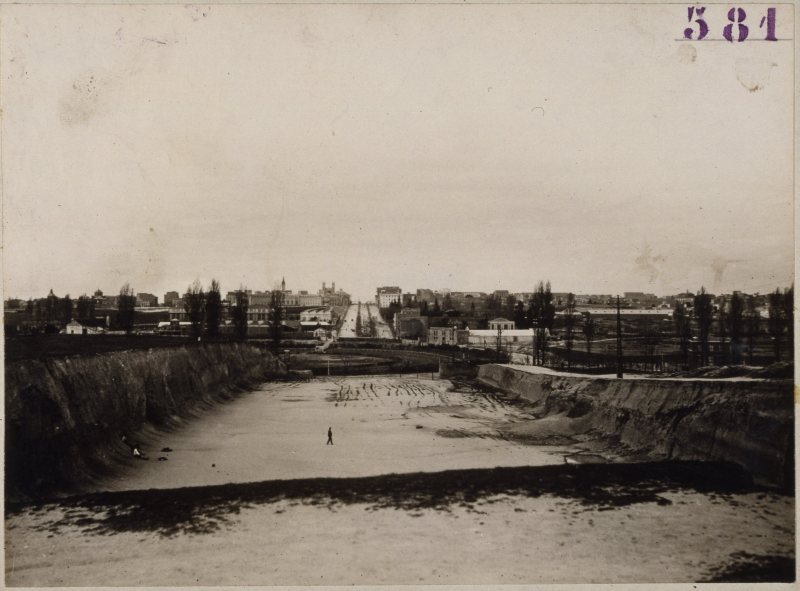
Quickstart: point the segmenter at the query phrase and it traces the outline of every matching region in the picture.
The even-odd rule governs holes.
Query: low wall
[[[189,346],[174,348],[116,352],[88,357],[68,357],[12,362],[5,366],[6,488],[10,494],[38,494],[69,487],[102,474],[116,462],[130,458],[130,451],[121,441],[122,434],[130,435],[147,426],[167,427],[201,407],[228,398],[236,391],[250,387],[284,371],[270,354],[245,344],[228,343]]]
[[[614,379],[537,374],[497,365],[482,365],[477,378],[485,385],[535,404],[543,416],[563,413],[570,418],[580,418],[583,431],[595,430],[603,434],[617,436],[624,445],[649,452],[652,457],[671,459],[732,461],[744,467],[759,482],[775,486],[793,487],[794,451],[792,382],[788,380],[680,380]]]

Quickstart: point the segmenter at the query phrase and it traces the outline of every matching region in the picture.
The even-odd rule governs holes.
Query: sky
[[[366,301],[379,285],[478,291],[531,291],[539,280],[550,280],[554,291],[584,293],[711,291],[768,291],[793,282],[793,41],[758,42],[761,5],[747,7],[751,39],[744,42],[680,41],[688,24],[686,5],[485,5],[1,6],[0,72],[2,76],[3,282],[5,298],[116,291],[127,281],[139,292],[183,291],[196,278],[206,285],[215,277],[227,289],[271,289],[285,276],[288,289],[316,291],[324,280]],[[711,37],[721,40],[726,9],[711,5],[706,12]],[[778,39],[792,37],[792,7],[780,4],[777,15]]]

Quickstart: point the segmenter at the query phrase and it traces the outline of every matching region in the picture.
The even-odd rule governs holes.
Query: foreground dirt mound
[[[775,486],[794,488],[794,426],[792,382],[788,380],[657,379],[608,379],[532,372],[505,366],[485,365],[479,369],[479,381],[533,403],[535,412],[542,417],[565,415],[562,427],[569,426],[569,434],[592,431],[617,438],[623,444],[637,450],[647,450],[651,458],[724,461],[735,462],[747,469],[758,481]]]

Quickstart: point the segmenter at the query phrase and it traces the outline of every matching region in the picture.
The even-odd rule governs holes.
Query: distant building
[[[323,302],[322,296],[315,294],[304,294],[299,294],[299,306],[303,307],[322,306]]]
[[[322,287],[318,292],[318,294],[322,299],[322,305],[329,306],[337,306],[341,307],[349,305],[350,301],[350,295],[342,290],[336,290],[335,282],[332,282],[330,289],[327,287],[325,282],[323,282]]]
[[[94,296],[95,306],[96,309],[117,309],[119,305],[119,295],[109,296],[102,295],[98,296]]]
[[[184,321],[188,321],[188,314],[183,305],[180,299],[178,302],[181,302],[180,305],[171,306],[169,309],[169,317],[170,321],[179,322]]]
[[[497,346],[498,334],[497,330],[468,330],[468,342],[470,346],[474,346],[486,348],[493,348]],[[529,345],[534,337],[534,329],[515,329],[511,330],[502,331],[500,338],[501,345],[506,346],[516,344],[525,345]]]
[[[401,309],[394,317],[395,334],[400,338],[422,339],[426,338],[429,320],[428,317],[421,316],[419,309],[414,307]]]
[[[176,307],[176,301],[180,299],[180,294],[176,291],[169,291],[164,294],[163,302],[164,306],[171,307]]]
[[[253,292],[249,290],[247,291],[248,298],[248,307],[266,307],[270,306],[272,296],[272,292],[268,291],[257,291]]]
[[[554,305],[559,308],[565,306],[570,292],[552,292],[552,300]]]
[[[86,321],[80,322],[73,320],[65,326],[64,333],[70,335],[76,335],[99,334],[104,332],[102,325],[97,322]]]
[[[648,318],[667,319],[672,318],[673,310],[670,308],[646,309],[642,308],[620,308],[620,317],[625,319],[638,318]],[[612,318],[617,316],[617,308],[599,308],[578,306],[575,312],[586,312],[595,318]]]
[[[671,298],[674,303],[679,303],[685,306],[693,307],[694,303],[694,293],[686,291],[678,294]]]
[[[576,304],[588,306],[590,305],[599,306],[607,306],[615,303],[616,299],[610,294],[578,294],[576,297]]]
[[[416,300],[420,303],[424,302],[433,303],[435,296],[433,290],[427,289],[416,289]]]
[[[428,329],[427,343],[430,345],[459,345],[459,336],[462,332],[467,335],[468,331],[459,329],[452,327],[432,327]]]
[[[333,313],[331,309],[322,307],[324,308],[312,308],[302,311],[299,316],[299,320],[302,324],[309,323],[331,323],[333,318]]]
[[[376,300],[378,304],[379,308],[388,308],[392,303],[396,303],[400,304],[402,301],[402,291],[400,287],[394,286],[378,287],[377,289]]]
[[[248,307],[247,314],[247,318],[248,324],[257,325],[266,325],[268,322],[270,309],[265,306],[256,306],[252,307]]]
[[[488,322],[489,330],[495,331],[500,330],[504,331],[508,330],[512,330],[516,329],[514,321],[509,320],[504,318],[496,318]]]
[[[657,295],[640,292],[624,292],[624,301],[631,307],[655,307],[660,303],[660,299]]]
[[[136,307],[158,307],[158,297],[152,294],[146,293],[138,293],[136,296]]]

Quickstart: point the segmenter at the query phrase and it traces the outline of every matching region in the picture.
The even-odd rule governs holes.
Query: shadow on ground
[[[795,582],[795,560],[785,556],[757,555],[746,552],[737,552],[730,555],[728,562],[720,566],[712,568],[712,573],[704,582],[733,583],[780,582]]]
[[[476,504],[499,495],[534,497],[549,495],[575,501],[591,510],[606,510],[638,503],[671,504],[660,493],[683,489],[723,495],[754,490],[749,477],[734,464],[684,461],[625,464],[595,464],[455,470],[430,473],[391,474],[372,477],[293,479],[194,487],[95,493],[37,503],[7,504],[7,515],[23,512],[43,513],[60,508],[58,519],[44,520],[41,527],[57,534],[61,528],[76,527],[100,535],[121,532],[150,532],[167,537],[179,534],[208,534],[225,526],[243,508],[284,501],[334,508],[338,505],[363,504],[370,510],[392,508],[410,511],[425,509],[448,511],[455,506],[476,511]]]

